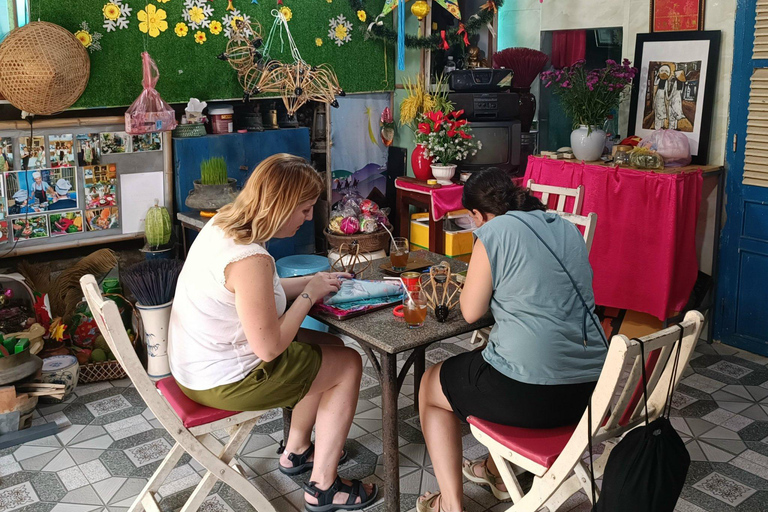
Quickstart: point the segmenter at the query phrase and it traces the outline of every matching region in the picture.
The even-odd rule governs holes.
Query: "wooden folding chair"
[[[117,307],[113,301],[103,299],[95,278],[89,274],[79,280],[87,302],[97,324],[108,345],[148,407],[176,442],[130,508],[128,512],[160,512],[155,495],[182,456],[187,453],[208,471],[180,510],[184,512],[194,512],[200,507],[218,479],[239,492],[258,512],[275,512],[274,508],[262,493],[243,476],[243,470],[235,461],[235,456],[245,442],[263,411],[251,412],[236,412],[214,409],[200,405],[185,396],[172,377],[160,380],[156,387],[147,374],[133,348],[125,329]],[[225,428],[230,436],[225,445],[219,442],[211,433]]]
[[[590,253],[596,227],[597,218],[597,214],[592,212],[585,216],[564,212],[549,210],[555,213],[574,224],[584,228],[583,235],[588,253]],[[492,328],[488,327],[474,331],[469,344],[483,346],[488,342],[491,329]],[[576,190],[574,189],[565,189],[568,190]],[[533,181],[531,179],[529,183]]]
[[[571,213],[580,216],[583,202],[584,185],[580,185],[576,188],[569,188],[556,186],[537,184],[533,179],[529,179],[527,183],[527,188],[532,192],[536,194],[541,194],[540,201],[548,208],[550,196],[558,196],[557,204],[554,210],[558,212]],[[574,201],[573,206],[570,212],[566,212],[565,208],[567,197],[573,197]]]
[[[595,479],[602,477],[609,454],[622,435],[646,421],[642,398],[642,364],[646,366],[648,401],[648,417],[651,422],[662,414],[673,373],[680,331],[677,325],[640,339],[643,349],[638,342],[619,335],[613,337],[604,366],[591,399],[592,431],[588,432],[589,418],[586,410],[578,424],[554,429],[527,429],[503,426],[473,417],[468,418],[473,435],[488,449],[514,502],[506,512],[534,512],[544,506],[554,512],[573,494],[582,488],[592,500],[590,472],[582,458],[589,445],[588,436],[592,436],[593,444],[605,443],[604,453],[593,464]],[[676,387],[699,339],[704,319],[700,312],[690,311],[682,321],[683,335],[678,364],[672,388]],[[533,486],[527,494],[523,494],[512,465],[518,466],[534,474]]]

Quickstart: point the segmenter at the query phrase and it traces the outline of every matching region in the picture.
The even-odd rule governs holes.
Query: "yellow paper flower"
[[[188,28],[186,24],[180,22],[176,24],[175,28],[175,32],[178,37],[185,37],[188,33]]]
[[[217,35],[221,33],[222,29],[222,24],[218,21],[215,20],[210,22],[209,28],[210,32],[214,35]]]
[[[112,3],[106,3],[103,8],[103,16],[109,20],[116,20],[120,16],[121,12],[120,8],[116,4]]]
[[[138,12],[137,17],[140,21],[139,28],[141,32],[148,33],[152,37],[156,37],[168,28],[168,24],[165,20],[166,16],[166,12],[162,9],[157,9],[154,4],[150,4],[145,7],[146,10],[142,10]]]
[[[195,6],[187,10],[190,17],[190,20],[192,23],[199,24],[205,19],[205,14],[201,7]]]
[[[195,42],[202,45],[207,39],[205,33],[201,31],[197,31],[194,36],[195,40]]]
[[[230,22],[231,27],[235,29],[239,28],[238,27],[237,23],[240,21],[244,21],[244,18],[241,16],[233,16]]]
[[[323,40],[320,38],[316,38],[315,41],[316,46],[320,47],[321,46],[323,45]]]
[[[156,0],[160,3],[166,3],[170,0]]]
[[[343,41],[347,36],[347,30],[346,26],[340,24],[335,27],[335,33],[336,37],[339,41]]]
[[[280,10],[280,14],[281,12],[285,18],[286,21],[290,21],[292,18],[292,10],[288,7],[287,6],[283,6]]]
[[[74,34],[76,38],[80,41],[85,48],[87,48],[91,45],[92,41],[92,35],[87,32],[83,30],[79,30]]]
[[[362,22],[365,22],[367,18],[367,15],[365,11],[363,10],[359,10],[357,11],[357,15],[358,19]]]
[[[333,0],[327,0],[327,3],[332,3]]]

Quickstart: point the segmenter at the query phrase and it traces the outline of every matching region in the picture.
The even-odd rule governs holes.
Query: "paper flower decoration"
[[[214,35],[219,35],[222,31],[222,24],[218,20],[214,20],[210,22],[209,28],[210,32]]]
[[[152,37],[157,37],[161,33],[168,29],[167,16],[165,10],[156,8],[156,6],[152,4],[148,4],[145,8],[145,10],[141,10],[137,13],[137,17],[140,22],[139,25],[139,30],[144,33],[148,33]]]
[[[109,32],[119,29],[127,29],[129,24],[129,19],[133,9],[130,7],[124,4],[122,0],[112,0],[103,6],[102,12],[104,17],[103,27]]]
[[[292,18],[292,11],[289,7],[285,6],[282,6],[279,11],[282,14],[286,21],[290,21]]]
[[[317,47],[321,47],[323,44],[323,40],[320,38],[316,38],[315,41],[315,43]]]
[[[83,21],[81,24],[81,29],[74,33],[75,36],[89,52],[99,51],[101,50],[100,39],[102,38],[102,34],[97,32],[92,33],[87,22]]]
[[[156,0],[160,3],[166,3],[170,0]]]
[[[367,18],[367,15],[365,11],[363,10],[359,10],[357,11],[357,15],[358,19],[362,22],[365,22]]]
[[[330,19],[329,22],[330,29],[327,36],[339,46],[341,46],[351,40],[352,24],[341,14],[335,18]]]
[[[195,42],[202,45],[206,40],[207,39],[205,33],[201,31],[197,31],[194,36]]]
[[[207,0],[185,0],[182,16],[192,30],[196,30],[200,28],[208,28],[210,23],[210,19],[213,14],[213,8]]]
[[[239,21],[244,21],[248,24],[251,20],[250,16],[242,13],[238,9],[226,14],[221,20],[224,30],[224,35],[230,40],[235,35],[236,23]],[[247,37],[253,36],[251,29],[245,28],[242,33]]]
[[[174,30],[177,36],[180,37],[185,37],[188,33],[188,29],[187,25],[181,22],[177,23]]]

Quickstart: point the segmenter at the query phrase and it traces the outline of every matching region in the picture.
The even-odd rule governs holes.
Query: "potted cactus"
[[[154,206],[148,209],[145,219],[145,245],[142,250],[145,254],[146,259],[172,258],[172,246],[171,239],[172,225],[169,212],[165,207],[159,206],[158,201],[156,201]]]
[[[228,177],[225,158],[219,157],[214,157],[201,162],[201,179],[193,182],[194,188],[189,193],[185,201],[187,207],[200,211],[200,215],[204,217],[212,217],[218,209],[232,202],[237,195],[236,186],[236,180]]]

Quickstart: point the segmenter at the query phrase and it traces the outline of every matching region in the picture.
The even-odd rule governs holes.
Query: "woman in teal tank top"
[[[514,185],[505,173],[495,168],[473,174],[464,186],[463,204],[471,213],[477,226],[475,244],[460,302],[462,314],[467,322],[476,322],[490,309],[496,322],[485,349],[457,355],[429,369],[422,379],[419,400],[421,425],[441,492],[421,497],[417,505],[419,511],[458,512],[462,510],[462,472],[470,481],[488,486],[498,499],[507,501],[510,497],[491,458],[462,464],[461,424],[469,415],[504,425],[526,428],[552,428],[577,423],[584,412],[601,371],[607,351],[603,342],[601,328],[595,318],[592,273],[583,237],[574,225],[556,214],[547,212],[546,207],[526,190]],[[573,283],[578,287],[584,302],[579,297]]]

